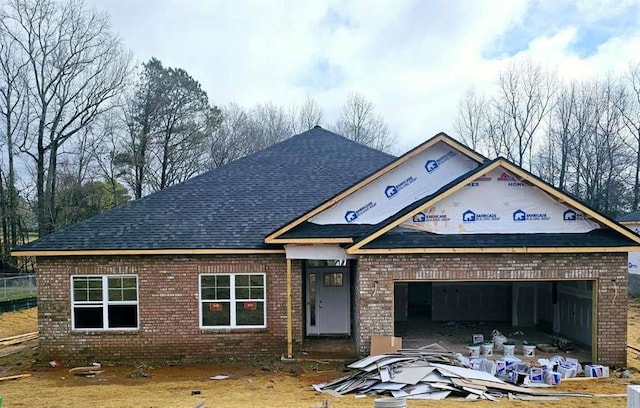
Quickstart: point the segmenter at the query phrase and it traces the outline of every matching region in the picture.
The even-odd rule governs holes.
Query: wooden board
[[[4,377],[0,377],[0,382],[3,381],[15,380],[23,378],[29,377],[32,375],[30,374],[22,374],[20,375],[16,375]]]

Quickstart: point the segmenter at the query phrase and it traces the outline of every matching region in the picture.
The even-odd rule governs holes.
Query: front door
[[[306,274],[306,335],[350,335],[350,278],[349,269],[345,266],[339,267],[308,267]]]

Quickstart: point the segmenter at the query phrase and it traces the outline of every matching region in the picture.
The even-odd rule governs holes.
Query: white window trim
[[[199,328],[205,330],[228,329],[261,329],[267,327],[267,282],[265,273],[201,273],[198,278]],[[243,276],[254,276],[258,275],[263,277],[264,289],[264,296],[261,302],[263,302],[263,325],[236,325],[236,310],[235,306],[237,301],[235,297],[235,277],[240,275]],[[202,276],[231,276],[230,291],[230,299],[226,300],[221,300],[220,302],[226,302],[230,303],[230,317],[231,325],[207,326],[203,326],[203,310],[205,302],[212,302],[212,300],[206,300],[202,299]],[[254,299],[250,300],[241,300],[242,301],[260,301]]]
[[[129,275],[73,275],[70,277],[71,301],[71,322],[73,331],[135,331],[139,330],[140,324],[139,301],[139,280],[137,275]],[[76,302],[74,298],[74,278],[95,278],[99,276],[102,280],[102,301],[80,301]],[[136,278],[136,296],[137,300],[133,301],[108,301],[108,278]],[[108,305],[136,305],[136,327],[108,328]],[[103,316],[103,328],[76,328],[75,319],[75,311],[76,307],[83,308],[102,308]]]

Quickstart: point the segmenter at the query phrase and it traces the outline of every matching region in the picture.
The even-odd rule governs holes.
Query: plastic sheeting
[[[640,252],[629,252],[628,255],[628,267],[629,273],[633,274],[640,275]]]
[[[389,217],[408,205],[426,196],[433,194],[442,187],[458,177],[479,166],[479,164],[443,142],[438,142],[421,153],[340,201],[330,208],[313,217],[309,221],[320,225],[333,224],[376,224]]]
[[[497,168],[477,179],[458,191],[440,201],[426,211],[418,214],[411,220],[402,224],[402,227],[427,231],[442,234],[513,233],[583,233],[599,228],[598,224],[588,219],[579,211],[558,202],[539,188],[517,178],[512,174],[501,168]]]

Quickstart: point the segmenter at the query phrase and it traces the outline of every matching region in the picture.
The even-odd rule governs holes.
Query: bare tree
[[[497,136],[507,138],[500,143],[505,146],[513,147],[513,160],[520,166],[526,166],[530,161],[533,150],[534,138],[553,105],[555,90],[557,86],[557,79],[553,73],[546,71],[539,65],[533,64],[530,60],[520,63],[514,63],[499,75],[498,80],[499,93],[492,101],[494,111],[499,113],[499,123],[506,119],[511,131]]]
[[[634,154],[633,167],[633,179],[634,177],[631,210],[637,210],[640,205],[640,63],[635,64],[630,64],[628,70],[623,78],[626,91],[623,99],[619,101],[618,109],[623,118],[623,121],[632,141],[630,147]]]
[[[488,105],[485,97],[477,92],[474,87],[467,89],[462,99],[458,104],[458,115],[454,124],[454,128],[466,145],[477,151],[481,151],[485,147],[486,141],[487,115]]]
[[[307,95],[303,103],[299,106],[296,104],[291,107],[290,111],[292,132],[297,134],[308,130],[322,123],[323,113],[318,103],[309,95]]]
[[[244,156],[250,151],[250,138],[255,134],[255,125],[252,121],[249,113],[238,104],[232,103],[221,108],[222,121],[215,131],[211,134],[209,144],[209,168],[213,168],[218,167]]]
[[[336,132],[354,141],[382,151],[387,151],[391,150],[397,141],[397,137],[389,131],[388,126],[380,115],[376,113],[373,103],[368,100],[363,96],[357,93],[351,93],[342,107],[341,115],[336,124]]]
[[[6,179],[7,192],[3,192],[3,202],[6,202],[6,206],[2,205],[2,232],[3,242],[2,251],[5,259],[9,259],[10,248],[18,244],[18,229],[19,225],[17,212],[18,196],[16,185],[15,157],[16,151],[16,140],[24,119],[27,115],[26,102],[27,98],[25,94],[24,83],[24,72],[28,62],[21,54],[19,44],[6,33],[0,24],[0,117],[4,122],[4,126],[0,132],[3,136],[3,140],[5,144],[8,164]]]
[[[580,95],[583,100],[576,103],[575,134],[572,150],[571,164],[575,173],[575,183],[574,194],[593,207],[607,214],[614,216],[622,212],[627,204],[626,178],[630,155],[622,137],[623,119],[617,107],[623,95],[621,90],[612,79],[584,85]]]
[[[254,125],[254,133],[251,138],[249,143],[250,147],[248,153],[260,150],[286,139],[293,135],[294,131],[291,122],[285,109],[270,102],[254,106],[249,112],[249,114]]]
[[[42,236],[52,232],[54,228],[56,184],[59,151],[66,142],[111,107],[110,101],[125,88],[129,67],[129,54],[123,51],[120,41],[111,33],[107,16],[87,10],[82,2],[72,0],[61,2],[53,0],[12,0],[3,8],[0,23],[0,30],[19,46],[20,58],[28,62],[25,71],[25,85],[32,117],[24,120],[33,125],[26,128],[21,143],[21,150],[34,160],[36,171],[38,233]]]
[[[569,85],[561,87],[556,99],[555,107],[551,113],[551,122],[549,128],[549,137],[547,149],[555,151],[557,155],[554,161],[556,167],[551,180],[546,179],[563,190],[565,189],[569,163],[569,158],[574,137],[575,131],[573,124],[575,120],[576,100],[576,83],[572,81]],[[554,179],[557,174],[557,180]]]

